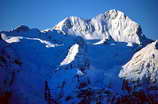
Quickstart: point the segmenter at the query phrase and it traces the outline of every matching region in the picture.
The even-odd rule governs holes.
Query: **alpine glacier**
[[[158,90],[158,40],[153,40],[149,39],[144,35],[140,25],[133,21],[122,12],[117,10],[110,10],[91,19],[84,19],[72,16],[66,18],[62,21],[52,28],[41,31],[35,28],[30,28],[24,25],[22,25],[13,30],[0,32],[0,104],[157,104]]]

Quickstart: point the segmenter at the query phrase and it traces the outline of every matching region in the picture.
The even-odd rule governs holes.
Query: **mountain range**
[[[48,29],[42,30],[34,28],[29,28],[28,26],[22,25],[10,31],[1,31],[0,36],[0,104],[158,104],[158,40],[151,40],[145,36],[140,25],[131,19],[122,12],[118,10],[110,10],[91,19],[85,19],[73,16],[67,17],[56,25]]]

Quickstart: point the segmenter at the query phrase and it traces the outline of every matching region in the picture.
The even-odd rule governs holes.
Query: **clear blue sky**
[[[158,0],[0,0],[0,31],[3,30],[8,30],[12,29],[21,24],[28,25],[29,27],[43,29],[50,28],[66,17],[69,16],[78,16],[87,19],[95,16],[100,13],[102,13],[108,10],[113,9],[117,9],[122,11],[126,13],[126,15],[133,19],[135,21],[141,24],[144,34],[148,37],[154,39],[158,39]]]

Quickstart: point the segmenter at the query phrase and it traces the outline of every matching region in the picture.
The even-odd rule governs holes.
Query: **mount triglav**
[[[117,10],[110,10],[91,19],[84,19],[72,16],[66,18],[50,29],[43,30],[41,31],[35,28],[30,28],[24,25],[22,25],[10,31],[1,31],[0,36],[0,104],[74,104],[158,104],[158,98],[158,40],[153,40],[149,39],[144,35],[140,25],[132,20],[122,12]]]

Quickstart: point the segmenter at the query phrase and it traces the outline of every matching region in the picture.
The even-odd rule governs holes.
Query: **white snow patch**
[[[58,46],[62,46],[58,44],[54,44],[48,41],[37,38],[25,38],[27,39],[40,41],[41,43],[46,44],[46,47],[49,48]]]
[[[78,68],[77,73],[77,74],[81,76],[85,74],[80,70]]]
[[[3,39],[5,42],[10,43],[20,42],[20,39],[23,39],[23,37],[17,36],[11,37],[4,35],[6,34],[1,34],[2,39]]]
[[[70,63],[75,60],[75,57],[79,51],[79,45],[78,44],[74,44],[69,50],[68,54],[64,60],[60,63],[61,67],[62,65],[66,65]]]
[[[99,41],[93,44],[94,45],[98,45],[103,44],[107,41],[104,39],[103,39]]]
[[[134,45],[130,42],[128,42],[127,45],[128,47],[132,47]]]
[[[1,34],[2,39],[8,43],[11,43],[20,42],[21,39],[36,40],[46,45],[46,48],[56,47],[57,46],[62,46],[58,44],[54,44],[48,41],[37,38],[21,37],[22,36],[6,36],[5,34]]]

